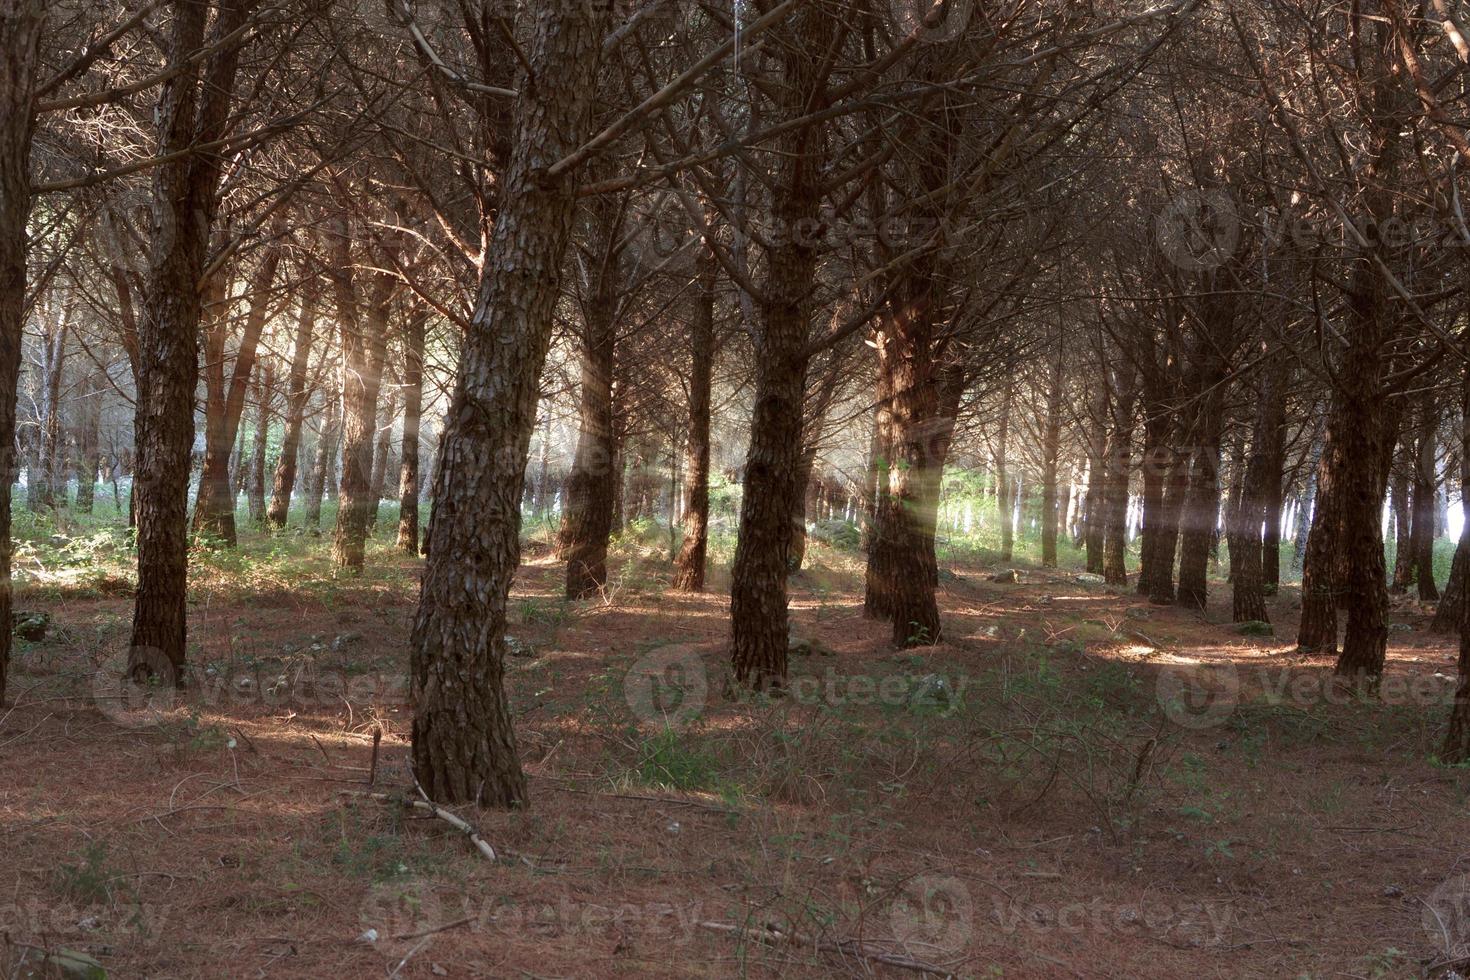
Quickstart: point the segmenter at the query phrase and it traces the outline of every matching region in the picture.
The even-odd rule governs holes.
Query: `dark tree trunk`
[[[689,422],[685,461],[686,506],[683,524],[684,537],[676,563],[673,586],[676,591],[699,592],[704,590],[708,541],[711,399],[712,370],[715,353],[714,312],[718,265],[706,250],[701,256],[698,275],[699,287],[691,324],[691,367],[689,379]]]
[[[1000,559],[1003,563],[1012,561],[1014,552],[1015,502],[1013,495],[1013,484],[1008,471],[1008,447],[1013,396],[1012,386],[1007,382],[998,426],[995,456],[995,464],[997,487],[997,502],[1000,525]]]
[[[1103,505],[1104,535],[1104,578],[1108,584],[1120,586],[1127,584],[1126,555],[1128,531],[1129,479],[1132,461],[1135,397],[1135,373],[1130,369],[1126,375],[1115,375],[1109,433],[1103,468],[1104,490]]]
[[[1058,510],[1058,470],[1061,442],[1061,421],[1064,347],[1062,336],[1057,337],[1058,350],[1051,377],[1047,398],[1046,416],[1042,437],[1042,510],[1041,527],[1043,567],[1056,568],[1058,563],[1057,544],[1059,515]]]
[[[784,687],[787,671],[788,633],[787,563],[794,495],[803,491],[798,482],[802,436],[810,304],[817,257],[816,245],[801,235],[787,235],[766,247],[766,276],[759,299],[760,319],[755,337],[755,402],[745,472],[738,541],[732,571],[732,664],[736,683],[758,690]],[[808,4],[790,15],[767,36],[780,65],[781,83],[774,85],[775,116],[790,123],[821,108],[829,65],[823,56],[837,29],[837,18],[829,8]],[[807,228],[819,215],[823,178],[823,137],[817,124],[809,121],[785,132],[773,142],[772,216],[778,228]]]
[[[880,370],[876,384],[873,428],[866,477],[867,481],[866,522],[864,538],[867,556],[865,576],[864,614],[871,618],[891,619],[896,602],[893,577],[894,560],[890,553],[894,545],[891,539],[893,528],[886,519],[890,511],[890,460],[893,449],[893,403],[891,379]]]
[[[1391,482],[1390,509],[1393,516],[1395,552],[1395,558],[1390,590],[1398,594],[1406,593],[1409,587],[1414,584],[1417,565],[1415,561],[1412,524],[1414,514],[1410,491],[1410,475],[1406,464],[1394,466]]]
[[[1436,534],[1437,500],[1436,458],[1438,450],[1437,436],[1439,419],[1438,407],[1431,398],[1421,404],[1422,415],[1415,445],[1412,524],[1410,543],[1413,557],[1419,600],[1424,601],[1436,601],[1440,598],[1434,577],[1434,558],[1433,551]]]
[[[1110,401],[1117,396],[1108,383],[1098,383],[1095,388],[1087,433],[1087,485],[1082,507],[1082,530],[1086,553],[1086,571],[1093,574],[1103,574],[1107,518],[1106,520],[1107,446]],[[1100,365],[1104,380],[1108,380],[1109,373],[1104,365]]]
[[[11,643],[10,629],[12,593],[10,569],[13,545],[10,532],[12,489],[16,475],[15,438],[18,382],[21,359],[27,285],[27,220],[31,204],[29,155],[34,125],[34,95],[45,14],[40,0],[0,0],[0,621],[6,628],[0,630],[0,705],[7,704],[6,681]]]
[[[280,458],[274,473],[271,498],[267,513],[268,525],[278,529],[285,529],[297,477],[304,414],[310,394],[307,377],[319,296],[319,285],[315,276],[309,276],[302,284],[301,303],[288,384],[287,406]]]
[[[55,302],[45,321],[41,347],[40,436],[37,473],[38,505],[45,508],[61,508],[67,505],[68,497],[64,471],[64,450],[61,405],[61,394],[65,364],[67,335],[70,331],[67,309]]]
[[[1268,366],[1262,384],[1257,413],[1251,436],[1251,450],[1243,481],[1240,509],[1237,517],[1231,543],[1233,600],[1233,622],[1269,621],[1265,604],[1266,566],[1279,566],[1279,551],[1274,549],[1270,526],[1272,491],[1279,502],[1285,425],[1285,402],[1289,371],[1286,353],[1278,351],[1272,364]],[[1275,519],[1279,531],[1279,509]]]
[[[417,555],[419,550],[419,505],[420,487],[419,468],[420,436],[423,396],[423,373],[427,316],[417,312],[408,319],[405,330],[405,361],[403,379],[404,412],[401,443],[399,488],[400,512],[396,544],[399,549],[410,555]]]
[[[598,202],[593,223],[596,244],[588,296],[582,308],[583,318],[579,436],[572,467],[567,482],[567,495],[561,539],[566,562],[565,596],[570,599],[585,599],[603,594],[607,580],[607,556],[615,495],[613,483],[617,476],[612,467],[613,445],[613,399],[617,328],[616,315],[619,281],[623,212],[618,202],[609,198]]]
[[[273,402],[274,368],[272,364],[266,363],[259,373],[256,387],[257,416],[253,433],[247,496],[248,513],[252,524],[258,527],[264,526],[266,505],[265,492],[269,428]]]
[[[540,376],[549,344],[563,258],[576,206],[576,185],[570,173],[552,175],[546,165],[571,153],[587,135],[589,102],[595,89],[606,7],[598,4],[570,13],[562,5],[535,7],[533,28],[524,45],[534,79],[556,79],[556,85],[525,84],[517,101],[513,143],[471,330],[466,335],[457,387],[446,417],[431,517],[431,543],[411,640],[413,772],[433,800],[510,807],[528,800],[503,681],[504,637],[507,595],[519,560],[520,505],[531,431],[535,424]]]
[[[1443,761],[1454,765],[1470,761],[1470,630],[1464,627],[1470,617],[1470,589],[1467,585],[1467,564],[1470,560],[1470,515],[1467,516],[1455,554],[1454,568],[1431,627],[1433,631],[1448,632],[1458,629],[1460,637],[1456,690],[1444,746],[1441,753]],[[1461,484],[1462,504],[1470,489],[1470,362],[1463,369],[1461,393]]]
[[[158,108],[159,152],[177,156],[154,167],[150,250],[142,315],[140,319],[135,434],[137,447],[134,488],[137,531],[138,575],[128,672],[135,678],[166,673],[165,683],[178,681],[185,660],[188,523],[187,489],[193,440],[201,302],[200,289],[213,221],[218,208],[218,185],[222,156],[185,153],[189,146],[217,141],[226,130],[240,49],[237,44],[226,44],[210,56],[202,73],[193,53],[203,44],[208,4],[175,1],[168,60],[179,72],[164,83]],[[222,39],[242,27],[254,0],[222,0],[212,37]]]

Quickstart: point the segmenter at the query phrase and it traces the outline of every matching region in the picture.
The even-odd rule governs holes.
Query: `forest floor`
[[[1295,590],[1272,600],[1273,638],[1229,625],[1227,587],[1216,583],[1208,615],[1148,603],[1063,570],[1022,569],[1018,584],[990,581],[997,568],[961,562],[942,576],[943,644],[895,653],[886,628],[862,618],[860,556],[820,546],[792,585],[795,633],[803,642],[787,698],[727,698],[723,681],[726,580],[699,596],[669,594],[661,542],[624,542],[607,600],[567,604],[558,597],[562,567],[533,542],[514,590],[508,681],[532,800],[523,813],[461,811],[498,853],[492,863],[446,822],[401,804],[413,795],[407,764],[406,639],[416,600],[417,561],[375,542],[362,578],[334,577],[323,539],[247,536],[240,551],[197,554],[190,598],[195,688],[178,702],[128,706],[107,696],[108,661],[125,645],[131,608],[125,549],[111,532],[22,546],[19,607],[52,614],[45,640],[18,642],[9,710],[0,710],[0,976],[36,976],[65,949],[94,958],[113,977],[313,977],[918,976],[917,967],[962,977],[1411,977],[1465,950],[1470,889],[1470,772],[1435,762],[1456,655],[1453,642],[1426,633],[1427,610],[1399,602],[1382,699],[1352,699],[1330,688],[1331,661],[1294,653]],[[372,789],[392,798],[366,796],[375,730],[383,732]]]

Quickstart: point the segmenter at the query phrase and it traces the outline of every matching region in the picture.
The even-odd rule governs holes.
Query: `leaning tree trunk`
[[[585,138],[607,7],[598,3],[572,13],[558,3],[536,6],[533,29],[525,45],[533,79],[556,79],[556,85],[523,81],[517,103],[512,149],[471,328],[466,336],[456,390],[445,420],[430,529],[430,548],[411,640],[412,693],[415,706],[412,734],[413,773],[433,800],[507,807],[522,805],[528,800],[502,677],[507,595],[518,563],[522,486],[560,280],[560,271],[577,201],[572,172],[552,173],[547,164],[565,157]]]
[[[427,314],[415,313],[409,317],[405,330],[405,362],[403,372],[404,413],[401,442],[399,487],[400,511],[396,544],[399,549],[411,555],[417,555],[419,550],[419,450],[423,395],[423,372]]]
[[[313,276],[308,276],[302,285],[301,303],[288,384],[287,407],[280,458],[274,473],[271,498],[266,514],[269,525],[277,529],[285,529],[297,477],[303,423],[306,405],[310,395],[307,377],[319,295],[318,280]]]
[[[708,541],[711,397],[712,370],[715,353],[714,310],[718,266],[707,248],[701,255],[698,275],[699,291],[696,297],[691,326],[691,366],[689,380],[689,421],[686,451],[685,474],[686,509],[684,515],[683,540],[675,565],[673,589],[684,592],[700,592],[704,590]]]
[[[187,490],[193,441],[201,304],[200,291],[212,225],[218,209],[218,186],[222,156],[187,153],[190,147],[222,138],[230,121],[230,104],[240,52],[239,43],[226,43],[211,55],[202,74],[194,54],[203,44],[208,4],[175,2],[168,61],[179,72],[164,83],[158,108],[160,135],[158,151],[170,159],[154,167],[150,252],[138,341],[139,351],[135,424],[136,454],[134,492],[137,532],[138,575],[128,668],[131,677],[160,676],[166,684],[179,681],[185,660],[188,527]],[[241,29],[254,0],[222,0],[212,37],[221,41]]]
[[[41,38],[45,17],[40,0],[0,0],[0,623],[6,627],[0,630],[0,705],[6,704],[6,680],[11,643],[10,624],[12,595],[10,570],[13,545],[10,532],[12,488],[16,477],[15,440],[18,378],[20,369],[27,286],[27,220],[31,203],[29,156],[34,123],[34,96]]]

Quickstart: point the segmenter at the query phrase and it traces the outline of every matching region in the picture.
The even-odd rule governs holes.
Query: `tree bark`
[[[274,473],[271,498],[267,513],[268,524],[277,529],[285,529],[297,477],[303,422],[307,403],[311,393],[307,378],[319,296],[319,283],[315,276],[308,276],[302,284],[299,316],[295,338],[288,385],[287,406],[280,458]]]
[[[689,423],[685,454],[685,482],[686,504],[683,525],[684,538],[675,564],[673,589],[684,592],[702,592],[705,584],[708,539],[711,402],[712,371],[715,354],[714,316],[718,268],[715,259],[706,250],[701,253],[698,271],[699,288],[692,317],[690,341],[691,369],[689,379]]]
[[[1232,618],[1234,622],[1269,621],[1265,603],[1266,565],[1279,566],[1279,551],[1272,549],[1270,531],[1271,512],[1270,499],[1273,489],[1279,501],[1285,424],[1285,403],[1289,372],[1286,351],[1275,351],[1273,364],[1267,365],[1260,390],[1259,408],[1252,431],[1250,455],[1244,476],[1241,502],[1231,540],[1233,603]],[[1279,530],[1279,512],[1275,518]]]
[[[334,385],[327,393],[312,466],[309,476],[304,505],[304,524],[310,528],[319,528],[323,498],[335,480],[335,462],[340,428],[339,415],[340,393]]]
[[[1432,398],[1426,398],[1421,404],[1421,419],[1415,443],[1412,528],[1410,541],[1414,564],[1419,600],[1424,601],[1438,601],[1440,597],[1434,577],[1434,542],[1436,537],[1437,499],[1436,459],[1438,450],[1438,433],[1439,415],[1437,406]]]
[[[563,257],[576,205],[576,185],[569,173],[552,177],[547,166],[571,153],[585,137],[601,49],[605,5],[591,5],[570,13],[560,4],[537,6],[526,47],[534,79],[555,79],[555,85],[523,82],[516,106],[513,145],[471,329],[466,336],[456,390],[446,417],[431,518],[431,543],[410,645],[414,708],[412,756],[415,775],[433,800],[507,807],[522,805],[528,800],[503,683],[506,599],[519,559],[520,504],[531,431],[535,424],[540,378],[549,343]]]
[[[399,487],[400,512],[396,544],[399,549],[410,555],[417,555],[419,551],[419,500],[420,492],[419,461],[427,314],[415,313],[407,321],[404,334],[405,358],[403,381],[404,412],[401,443]]]
[[[1042,437],[1042,567],[1056,568],[1058,563],[1057,544],[1059,515],[1058,510],[1058,471],[1061,443],[1061,414],[1063,394],[1063,337],[1059,334],[1056,339],[1058,349],[1051,376],[1047,396],[1046,415]]]
[[[256,423],[253,433],[247,499],[248,513],[253,526],[262,527],[265,523],[265,476],[267,465],[268,439],[273,400],[274,366],[267,362],[259,373],[256,385],[257,399],[257,412]]]
[[[271,292],[283,250],[276,246],[267,250],[249,285],[248,309],[227,386],[224,365],[229,320],[225,290],[227,279],[223,273],[215,273],[209,286],[214,321],[204,337],[206,394],[204,458],[193,516],[194,531],[211,535],[230,548],[237,543],[233,479],[247,476],[237,466],[232,472],[231,453],[241,436],[241,422],[271,299]]]
[[[1126,374],[1115,374],[1110,424],[1103,473],[1104,484],[1103,515],[1105,528],[1104,543],[1104,579],[1108,584],[1122,586],[1127,584],[1126,555],[1128,536],[1129,479],[1132,460],[1136,369],[1128,368]]]
[[[339,501],[333,551],[335,564],[357,574],[364,566],[366,541],[371,527],[374,440],[377,432],[378,403],[385,353],[388,309],[394,282],[387,273],[374,273],[366,309],[360,308],[357,296],[349,226],[344,218],[332,228],[333,256],[331,275],[341,331],[342,363],[342,441]]]
[[[6,681],[11,644],[11,540],[12,490],[16,474],[15,442],[17,400],[27,288],[27,221],[31,205],[29,156],[34,126],[34,98],[39,58],[39,46],[46,16],[40,0],[0,0],[0,622],[7,627],[0,630],[0,705],[7,704]]]
[[[160,153],[178,155],[154,168],[150,251],[139,337],[138,386],[135,423],[136,457],[134,496],[137,530],[138,576],[128,673],[135,678],[154,676],[169,684],[178,681],[185,661],[188,524],[187,488],[193,439],[201,311],[200,284],[217,207],[221,156],[184,153],[192,145],[214,142],[226,132],[240,51],[238,44],[227,44],[211,55],[204,70],[193,56],[203,43],[208,4],[176,1],[169,45],[169,63],[179,72],[164,83],[158,108]],[[242,27],[255,0],[222,0],[211,37],[220,40]]]

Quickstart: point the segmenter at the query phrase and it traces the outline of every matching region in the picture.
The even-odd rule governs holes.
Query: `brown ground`
[[[882,953],[966,977],[1363,977],[1416,975],[1468,937],[1453,915],[1438,936],[1428,909],[1466,905],[1456,877],[1470,871],[1469,773],[1433,763],[1453,649],[1423,632],[1424,612],[1406,606],[1392,635],[1392,678],[1423,678],[1422,689],[1385,688],[1385,704],[1322,696],[1329,660],[1296,657],[1279,638],[1242,636],[1221,619],[1152,606],[1062,573],[1029,573],[1020,585],[988,582],[989,569],[963,568],[943,582],[946,643],[896,655],[882,627],[862,619],[854,560],[825,551],[796,584],[793,618],[816,652],[792,660],[803,697],[733,702],[721,696],[725,596],[678,597],[661,591],[661,565],[634,554],[609,602],[565,605],[555,598],[560,566],[531,556],[513,596],[515,633],[537,656],[511,659],[511,685],[534,803],[527,813],[464,812],[502,857],[492,864],[442,820],[363,796],[375,726],[385,731],[375,788],[405,795],[407,711],[393,703],[415,596],[412,562],[379,549],[363,580],[332,580],[321,557],[228,561],[199,572],[195,662],[250,687],[135,718],[88,697],[94,665],[124,637],[130,601],[105,589],[31,585],[22,605],[53,612],[51,635],[19,652],[9,711],[0,711],[0,832],[6,857],[0,900],[0,975],[37,976],[48,950],[89,953],[114,977],[312,977],[919,976],[877,960]],[[684,733],[662,734],[630,710],[623,675],[647,652],[703,654],[709,707]],[[960,704],[914,705],[907,691],[928,673],[966,684]],[[889,682],[887,704],[834,703],[828,681],[863,700],[864,678]],[[309,681],[334,668],[355,678],[341,697]],[[1290,592],[1272,607],[1278,637],[1293,635]],[[1195,661],[1234,669],[1192,674]]]

